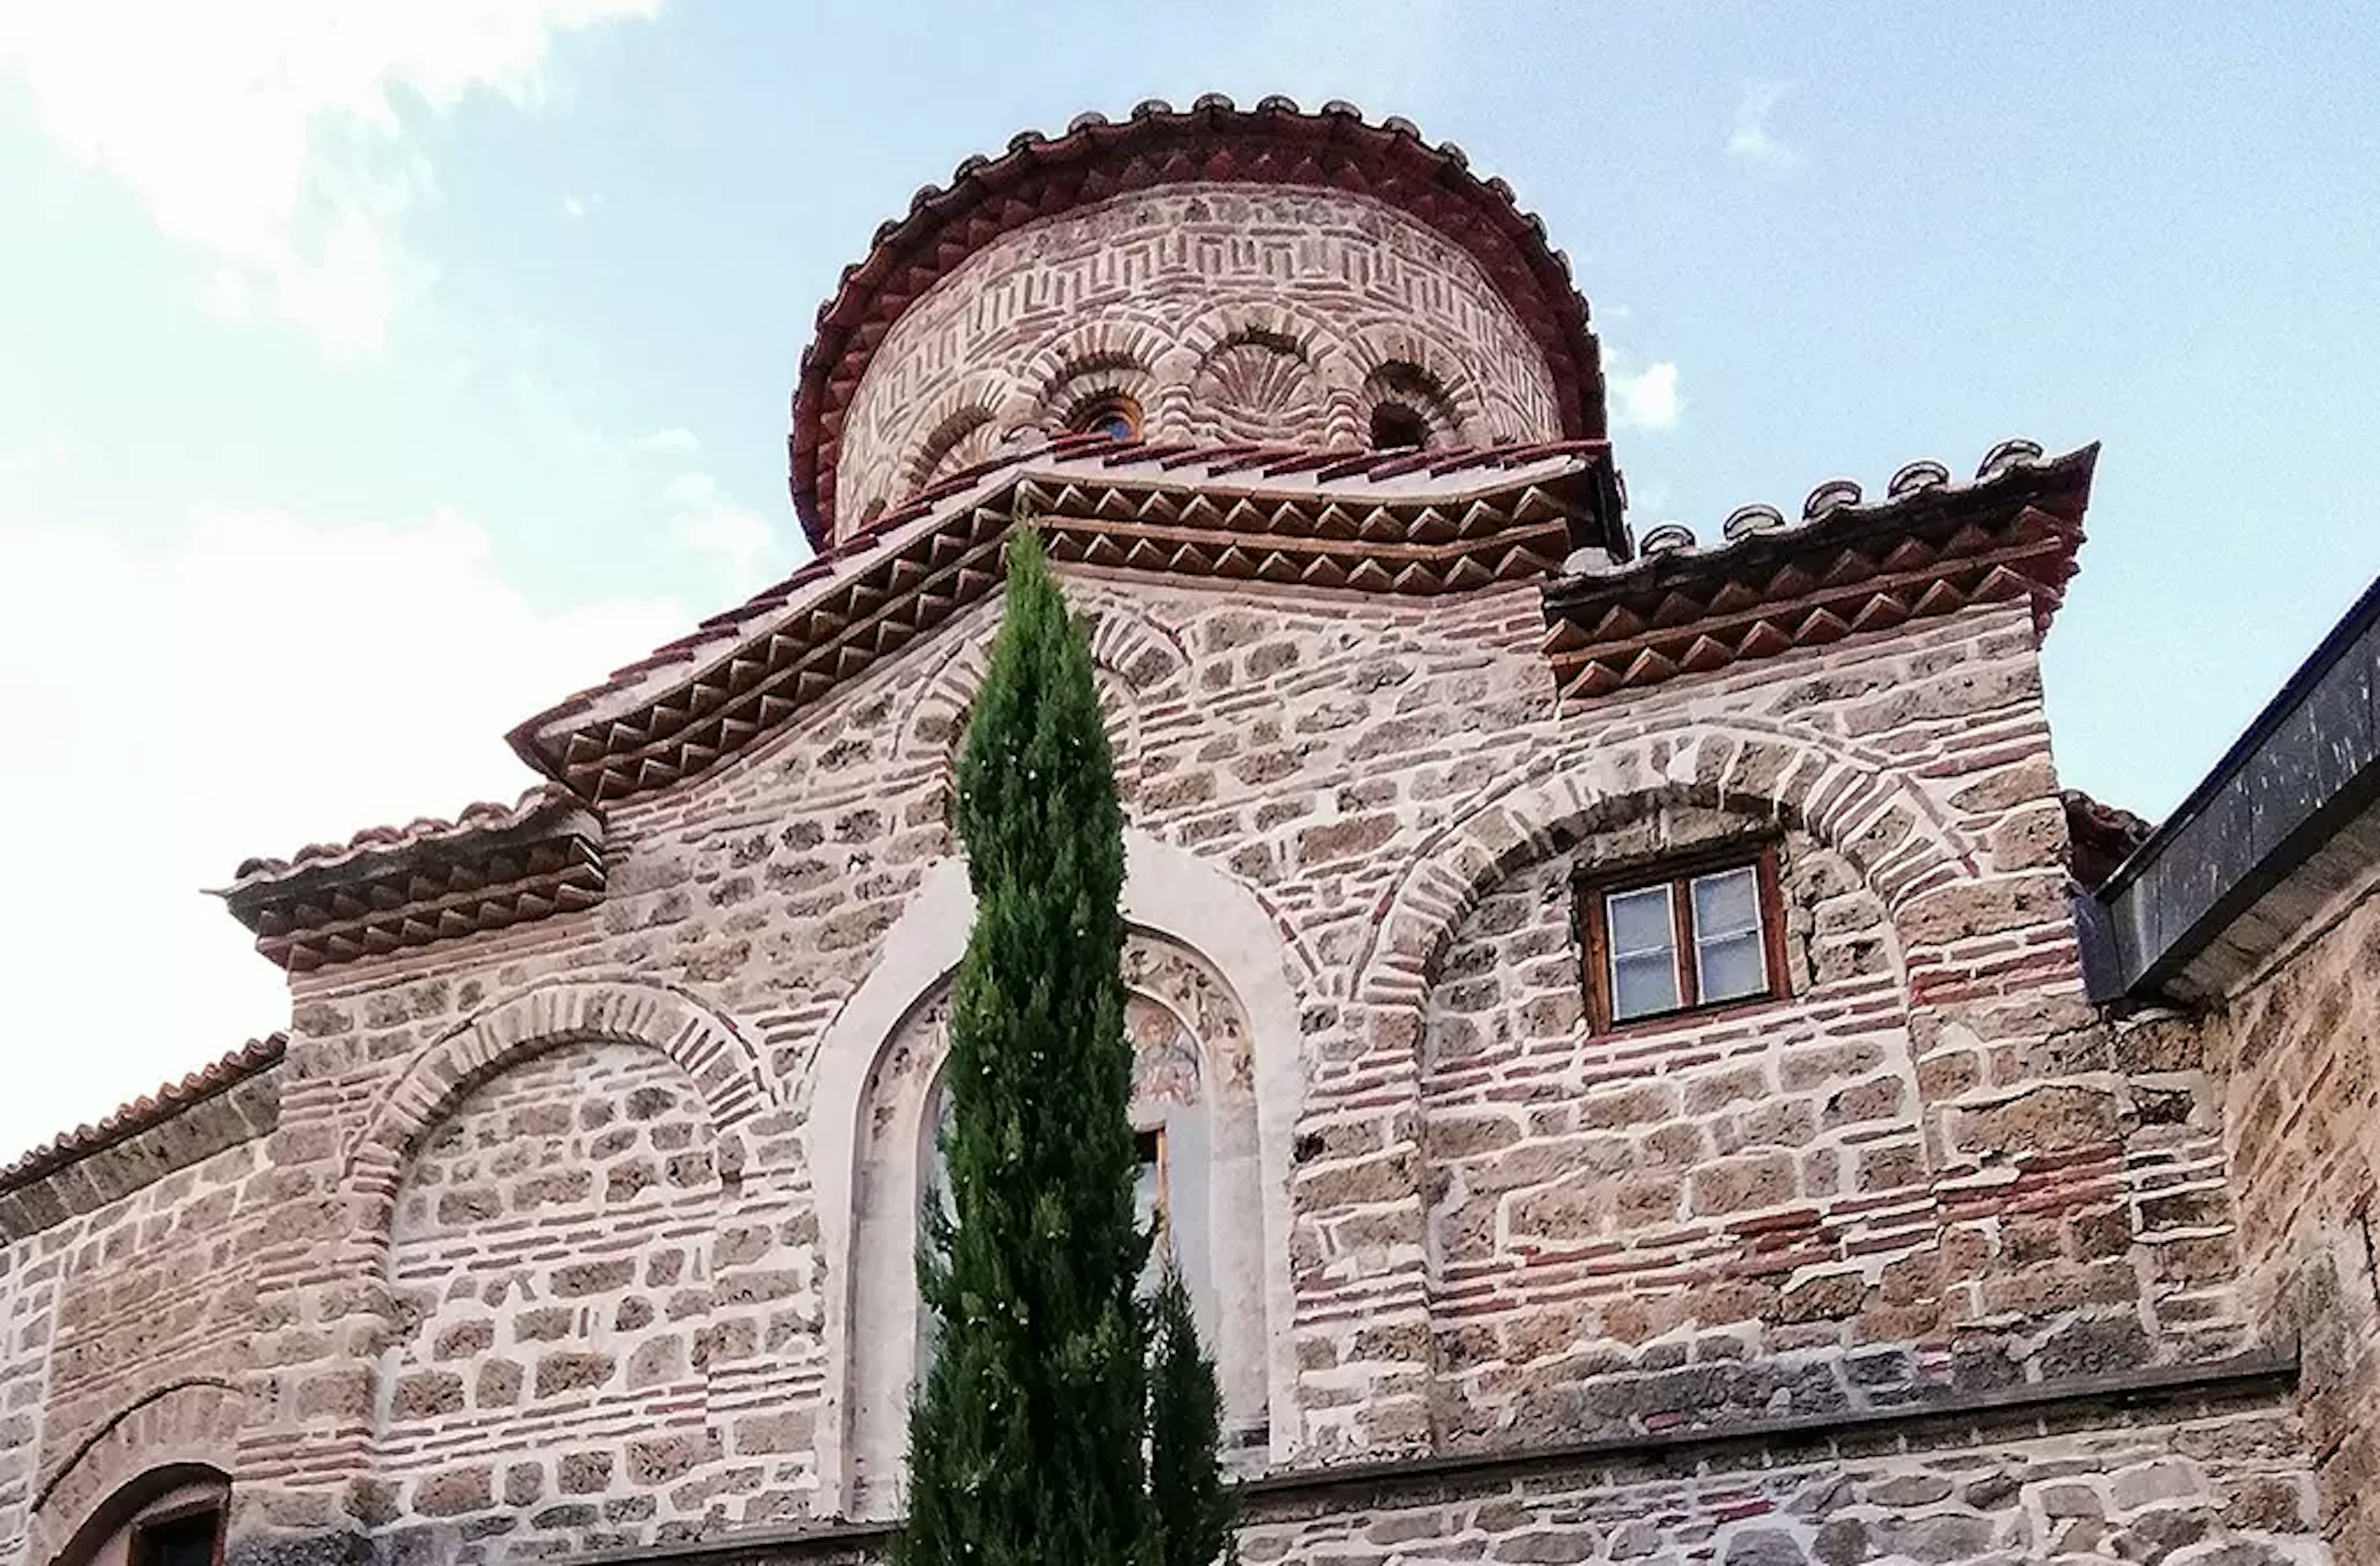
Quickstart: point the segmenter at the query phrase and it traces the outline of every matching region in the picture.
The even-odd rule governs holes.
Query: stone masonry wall
[[[1423,1149],[1429,1162],[1433,1305],[1445,1390],[1440,1434],[1463,1447],[1570,1439],[1636,1415],[1758,1414],[1782,1390],[1797,1408],[1860,1405],[1872,1387],[1907,1388],[1905,1269],[1886,1260],[1761,1273],[1760,1250],[1778,1228],[1756,1216],[1855,1197],[1904,1207],[1927,1196],[1898,954],[1883,906],[1842,857],[1797,831],[1785,835],[1779,857],[1791,998],[1718,1020],[1682,1016],[1593,1037],[1584,1027],[1575,882],[1579,871],[1727,843],[1760,824],[1729,811],[1668,805],[1584,833],[1575,846],[1520,867],[1484,895],[1455,932],[1429,995],[1424,1047]],[[1847,1360],[1840,1352],[1880,1341],[1896,1346]]]
[[[1517,1476],[1484,1475],[1308,1499],[1255,1499],[1241,1554],[1253,1566],[1390,1566],[1455,1560],[1552,1563],[1634,1562],[1657,1566],[1848,1566],[1865,1561],[2003,1566],[2027,1560],[2165,1562],[2172,1566],[2314,1566],[2329,1557],[2305,1536],[2313,1507],[2311,1486],[2294,1453],[2301,1435],[2285,1414],[2216,1406],[2053,1431],[2001,1431],[1974,1441],[1827,1441],[1746,1447],[1704,1458],[1661,1455],[1554,1465]]]
[[[1274,1464],[1411,1456],[1523,1439],[1553,1422],[1646,1432],[1764,1413],[1814,1414],[2224,1354],[2251,1342],[2229,1288],[2229,1230],[2192,1206],[2221,1155],[2207,1084],[2184,1062],[2131,1062],[2081,993],[2032,627],[2022,606],[1987,608],[1559,710],[1538,647],[1543,619],[1531,587],[1427,604],[1071,573],[1133,771],[1133,830],[1237,887],[1257,915],[1209,941],[1270,953],[1293,1020],[1255,1032],[1256,1079],[1293,1085],[1257,1107],[1265,1156],[1285,1172],[1285,1240],[1264,1261],[1288,1317],[1268,1402]],[[813,1120],[857,1111],[820,1101],[820,1049],[949,852],[946,747],[998,612],[989,604],[807,711],[800,724],[709,776],[608,811],[608,896],[595,910],[299,977],[272,1164],[273,1220],[243,1261],[258,1324],[241,1371],[233,1553],[237,1565],[335,1557],[369,1533],[423,1560],[526,1559],[826,1518],[852,1502],[841,1430],[849,1367],[825,1336],[830,1299],[850,1281],[819,1203]],[[571,1499],[560,1464],[501,1456],[470,1421],[483,1372],[559,1353],[516,1341],[536,1301],[454,1288],[463,1253],[556,1222],[594,1262],[648,1256],[658,1237],[605,1248],[612,1176],[583,1111],[667,1081],[670,1123],[710,1127],[718,1191],[708,1308],[751,1325],[714,1342],[699,1395],[653,1389],[644,1417],[702,1426],[693,1466],[642,1471],[623,1446],[597,1501]],[[1531,917],[1565,861],[1610,834],[1689,829],[1714,811],[1786,833],[1803,990],[1767,1019],[1591,1038]],[[1467,1238],[1464,1185],[1500,1161],[1495,1117],[1512,1123],[1512,1189],[1562,1187],[1571,1153],[1694,1146],[1715,1174],[1637,1170],[1676,1203],[1620,1237],[1597,1192],[1533,1206],[1526,1245]],[[639,1271],[573,1304],[614,1361],[572,1420],[626,1389],[645,1324],[620,1326],[632,1294],[668,1311]],[[439,1209],[480,1155],[551,1160],[503,1174],[506,1213]],[[1471,1056],[1452,1021],[1491,982],[1501,1031]],[[487,1469],[428,1507],[420,1486],[448,1466]],[[1616,1399],[1590,1390],[1606,1370],[1650,1378]],[[1533,1357],[1513,1352],[1534,1317],[1555,1343]],[[426,1316],[409,1274],[450,1278]],[[694,1218],[664,1248],[698,1253]],[[1725,1283],[1686,1287],[1719,1257]]]
[[[46,1561],[99,1504],[156,1463],[179,1458],[232,1469],[239,1414],[236,1382],[252,1336],[269,1325],[257,1302],[273,1281],[258,1264],[270,1229],[291,1216],[286,1185],[270,1164],[267,1138],[259,1136],[171,1172],[126,1196],[8,1245],[0,1258],[0,1329],[6,1330],[6,1363],[0,1366],[0,1559]]]
[[[1440,442],[1558,437],[1560,428],[1550,378],[1526,331],[1466,252],[1415,220],[1369,199],[1323,189],[1171,187],[1135,193],[1035,224],[990,243],[903,313],[870,362],[844,425],[837,511],[845,531],[935,475],[987,457],[1008,431],[1057,431],[1082,404],[1104,391],[1132,395],[1150,437],[1366,444],[1373,407],[1390,401],[1420,416]]]
[[[2380,1281],[2374,1269],[2373,1199],[2380,1183],[2380,897],[2372,890],[2206,1021],[2199,1033],[2180,1018],[2143,1026],[2143,1048],[2187,1059],[2204,1048],[2204,1065],[2220,1085],[2228,1147],[2230,1184],[2251,1313],[2272,1337],[2297,1341],[2305,1365],[2300,1396],[2320,1485],[2323,1529],[2343,1560],[2380,1560]],[[2211,1192],[2201,1198],[2212,1220],[2226,1205]]]
[[[568,1045],[503,1074],[465,1099],[416,1154],[399,1194],[387,1266],[399,1331],[379,1390],[372,1475],[388,1519],[486,1513],[501,1500],[538,1527],[598,1521],[610,1504],[619,1516],[703,1516],[714,1488],[703,1470],[718,1463],[705,1378],[714,1330],[711,1287],[721,1190],[714,1131],[701,1097],[675,1062],[651,1050],[618,1043]]]

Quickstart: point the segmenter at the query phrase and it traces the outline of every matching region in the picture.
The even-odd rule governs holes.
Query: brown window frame
[[[1575,904],[1580,929],[1585,997],[1591,1030],[1597,1034],[1667,1023],[1689,1015],[1718,1013],[1775,1002],[1790,994],[1778,844],[1769,839],[1754,844],[1739,844],[1616,870],[1583,869],[1575,880]],[[1754,868],[1766,983],[1760,990],[1709,1002],[1702,1001],[1692,901],[1692,884],[1696,879],[1744,868]],[[1664,886],[1669,892],[1678,1005],[1621,1018],[1617,1016],[1608,908],[1609,898]]]
[[[1156,1180],[1154,1221],[1156,1230],[1161,1238],[1170,1229],[1170,1148],[1165,1128],[1161,1125],[1135,1128],[1135,1167],[1144,1164],[1153,1165]]]

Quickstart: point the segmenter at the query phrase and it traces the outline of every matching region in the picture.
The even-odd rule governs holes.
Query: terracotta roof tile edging
[[[267,1071],[285,1060],[288,1039],[286,1033],[277,1031],[250,1042],[152,1092],[128,1101],[97,1121],[69,1130],[29,1150],[0,1168],[0,1195],[17,1192],[51,1174],[149,1131]]]

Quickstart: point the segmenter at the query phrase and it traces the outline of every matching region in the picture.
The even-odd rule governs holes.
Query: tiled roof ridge
[[[285,1056],[287,1034],[278,1031],[252,1040],[188,1074],[124,1103],[95,1123],[82,1124],[29,1150],[0,1169],[0,1192],[13,1191],[145,1132],[273,1067]]]
[[[1354,105],[1335,99],[1311,114],[1285,96],[1266,96],[1250,111],[1210,92],[1183,111],[1160,99],[1142,102],[1120,123],[1095,113],[1079,115],[1055,139],[1027,129],[997,158],[971,157],[958,165],[948,186],[918,188],[905,213],[878,226],[865,257],[843,270],[802,358],[788,440],[789,485],[796,516],[814,544],[823,546],[832,532],[839,419],[892,323],[916,299],[990,241],[1026,224],[1135,189],[1179,183],[1243,181],[1351,189],[1395,206],[1443,234],[1471,255],[1547,351],[1567,435],[1597,439],[1608,432],[1599,351],[1566,258],[1550,245],[1542,219],[1522,209],[1509,183],[1472,173],[1467,154],[1452,142],[1431,145],[1409,121],[1391,115],[1374,125]]]
[[[1128,442],[1074,435],[1013,451],[929,488],[762,593],[517,726],[507,736],[521,758],[581,797],[606,803],[663,787],[705,769],[787,721],[794,711],[978,598],[999,577],[999,544],[1018,504],[1041,514],[1055,560],[1213,577],[1421,595],[1471,590],[1493,581],[1550,576],[1585,537],[1621,545],[1607,443],[1598,439],[1507,443],[1422,451]],[[817,662],[837,639],[831,668]],[[865,627],[867,645],[847,645]]]
[[[1823,480],[1807,492],[1797,517],[1789,518],[1779,507],[1761,502],[1738,506],[1721,522],[1721,540],[1707,546],[1700,544],[1693,528],[1681,521],[1665,521],[1645,530],[1631,559],[1580,563],[1569,575],[1574,577],[1608,577],[1652,569],[1664,559],[1713,560],[1755,539],[1791,535],[1843,512],[1851,516],[1884,516],[1929,492],[1944,497],[1973,493],[2013,475],[2068,474],[2087,482],[2100,450],[2097,442],[2049,457],[2039,443],[2020,437],[2000,441],[1987,451],[1971,480],[1953,480],[1946,464],[1925,457],[1905,463],[1889,477],[1881,496],[1870,500],[1858,481],[1844,477]]]
[[[1742,506],[1728,520],[1723,542],[1703,549],[1682,524],[1666,523],[1646,530],[1631,560],[1593,549],[1579,551],[1545,589],[1547,633],[1543,646],[1564,701],[1585,700],[1945,614],[1980,604],[2025,601],[2042,636],[2075,572],[2097,444],[2049,458],[2031,441],[2006,441],[1991,449],[1971,482],[1954,483],[1937,461],[1909,463],[1895,474],[1881,499],[1868,503],[1852,480],[1832,480],[1812,491],[1794,524],[1773,505]]]
[[[2131,811],[2106,804],[2084,791],[2069,788],[2061,791],[2060,801],[2068,823],[2073,875],[2083,886],[2095,891],[2152,832],[2155,824]]]
[[[343,843],[306,844],[286,857],[252,856],[240,862],[232,884],[216,894],[221,895],[276,882],[298,874],[333,868],[366,857],[402,852],[430,843],[460,840],[483,832],[506,830],[525,824],[540,812],[554,807],[584,808],[584,803],[552,781],[542,781],[524,790],[511,804],[483,800],[467,805],[452,818],[421,817],[404,824],[379,825],[359,830]]]

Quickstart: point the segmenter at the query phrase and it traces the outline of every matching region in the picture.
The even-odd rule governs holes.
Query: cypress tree
[[[1006,607],[958,764],[958,821],[976,899],[975,925],[955,978],[944,1080],[952,1114],[944,1142],[948,1206],[929,1211],[918,1264],[923,1302],[938,1321],[937,1353],[910,1409],[908,1522],[893,1555],[900,1566],[1138,1566],[1151,1539],[1147,1490],[1147,1325],[1135,1292],[1151,1241],[1135,1216],[1135,1149],[1128,1118],[1134,1062],[1123,1024],[1122,821],[1087,641],[1071,621],[1036,536],[1020,528],[1009,543]]]
[[[1222,1486],[1218,1457],[1221,1423],[1221,1402],[1213,1362],[1198,1341],[1190,1297],[1172,1257],[1168,1257],[1151,1313],[1149,1419],[1149,1495],[1154,1540],[1151,1566],[1212,1566],[1218,1560],[1237,1560],[1232,1538],[1233,1507]]]

